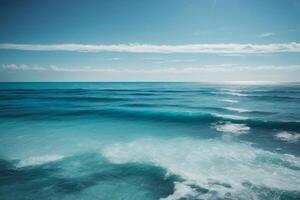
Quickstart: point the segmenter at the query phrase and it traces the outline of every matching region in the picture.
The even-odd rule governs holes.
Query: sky
[[[210,82],[245,81],[296,82],[300,81],[300,0],[146,0],[111,0],[107,1],[95,0],[0,0],[0,82],[45,81],[168,81]]]

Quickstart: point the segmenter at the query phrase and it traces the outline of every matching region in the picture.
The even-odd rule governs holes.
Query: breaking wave
[[[31,166],[42,165],[51,162],[57,161],[63,159],[64,157],[60,155],[46,155],[42,156],[30,157],[19,161],[17,165],[17,167],[26,167]]]
[[[237,135],[249,132],[250,129],[251,128],[244,124],[238,124],[227,122],[225,123],[217,123],[213,124],[213,126],[217,131],[225,133],[231,133]]]
[[[298,142],[300,138],[300,134],[299,133],[295,133],[284,131],[282,132],[281,132],[275,135],[276,138],[280,140],[292,143],[294,143]]]
[[[146,139],[138,140],[126,143],[118,143],[104,148],[102,152],[103,156],[113,163],[117,164],[132,163],[146,163],[165,168],[170,174],[174,174],[183,178],[183,181],[175,184],[174,193],[164,199],[178,199],[192,197],[195,199],[201,198],[202,199],[229,198],[246,199],[263,199],[262,195],[271,191],[279,197],[283,191],[291,192],[300,190],[300,159],[294,156],[274,153],[255,148],[248,144],[238,143],[220,140],[199,140],[183,138],[169,140],[153,139]]]

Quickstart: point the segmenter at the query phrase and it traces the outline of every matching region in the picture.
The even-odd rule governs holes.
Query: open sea
[[[170,83],[0,83],[0,200],[7,200],[121,200],[160,200],[233,199],[243,200],[300,199],[300,84],[240,85],[234,84]]]

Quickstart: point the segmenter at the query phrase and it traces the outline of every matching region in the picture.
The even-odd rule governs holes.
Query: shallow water
[[[0,83],[0,199],[143,199],[300,199],[300,84],[264,85],[245,85],[182,83]]]

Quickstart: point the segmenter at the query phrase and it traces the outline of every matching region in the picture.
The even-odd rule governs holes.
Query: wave
[[[58,161],[64,158],[64,156],[58,155],[43,155],[45,156],[41,156],[31,157],[21,160],[18,162],[17,167],[21,168],[22,167],[34,166],[39,165],[46,164],[46,163]]]
[[[130,100],[127,98],[109,97],[38,97],[34,99],[36,99],[54,101],[66,101],[75,102],[79,101],[94,102],[115,102],[126,101]]]
[[[174,188],[174,192],[170,195],[165,198],[160,198],[160,200],[174,200],[185,199],[189,199],[194,198],[198,196],[197,191],[193,188],[192,188],[188,185],[184,183],[180,182],[175,182]]]
[[[238,124],[227,122],[225,123],[214,123],[213,126],[217,131],[225,133],[231,133],[237,135],[245,133],[248,133],[250,129],[246,124]]]
[[[1,94],[2,93],[13,94],[23,95],[34,94],[70,94],[85,94],[90,92],[94,90],[82,89],[57,89],[59,88],[53,89],[47,89],[43,88],[45,89],[0,89]]]
[[[231,103],[238,103],[239,101],[238,100],[228,99],[220,99],[219,101]]]
[[[16,167],[16,163],[12,160],[0,159],[0,199],[24,199],[24,196],[29,199],[62,199],[76,196],[76,199],[94,199],[99,196],[103,199],[136,199],[153,200],[169,196],[173,191],[174,183],[182,180],[177,176],[167,174],[167,171],[161,167],[140,163],[136,163],[114,164],[109,162],[97,153],[89,152],[91,153],[75,154],[56,161],[49,164],[31,165],[27,167]],[[22,182],[22,188],[19,187]]]
[[[243,90],[239,89],[225,88],[221,88],[220,90],[231,92],[243,92]]]
[[[291,95],[299,95],[300,93],[300,92],[299,88],[295,89],[288,88],[287,90],[287,88],[283,89],[277,88],[278,89],[264,90],[248,90],[247,93],[252,94],[257,94],[266,95],[264,94],[271,95],[280,95],[284,94]]]
[[[241,108],[229,107],[224,107],[224,109],[231,111],[240,112],[238,113],[248,112],[252,112],[252,111],[245,109]]]
[[[122,106],[136,108],[148,108],[146,107],[153,108],[157,108],[165,106],[166,105],[158,104],[142,103],[129,103],[125,104],[122,104]]]
[[[220,95],[227,95],[234,96],[243,97],[250,96],[248,94],[237,92],[233,92],[227,91],[229,92],[212,92],[213,94]]]
[[[286,131],[282,131],[284,132],[281,132],[275,135],[276,138],[283,141],[291,143],[295,143],[299,141],[300,137],[300,134],[298,133],[291,133]]]
[[[274,129],[276,128],[281,129],[283,126],[289,130],[298,130],[300,126],[300,122],[292,121],[268,121],[251,118],[239,115],[232,115],[216,113],[195,112],[183,111],[162,110],[154,109],[129,109],[111,108],[113,109],[89,110],[84,110],[74,113],[70,112],[65,114],[72,116],[91,115],[106,117],[111,117],[120,119],[124,120],[128,119],[141,120],[146,120],[163,122],[164,121],[168,122],[185,123],[197,123],[202,122],[211,123],[220,121],[225,120],[235,122],[241,122],[249,125],[249,126],[265,128],[270,128]]]
[[[210,199],[228,198],[229,199],[267,199],[271,196],[264,197],[260,195],[270,194],[273,194],[272,198],[276,197],[279,198],[283,191],[300,191],[300,158],[289,155],[274,153],[255,148],[248,144],[219,140],[198,140],[186,138],[179,138],[166,140],[149,138],[130,142],[118,143],[108,146],[101,151],[101,154],[111,162],[116,164],[133,163],[147,163],[165,168],[171,174],[179,175],[183,180],[180,184],[176,184],[174,193],[165,199],[178,199],[191,196],[195,198]]]
[[[226,119],[237,120],[243,120],[243,121],[248,119],[247,117],[236,115],[232,115],[224,114],[215,113],[211,114],[222,119]]]
[[[242,108],[232,107],[223,107],[218,109],[223,109],[224,112],[224,110],[227,111],[242,113],[247,113],[259,115],[269,115],[276,114],[276,112],[264,111],[251,110]]]
[[[263,91],[257,90],[248,90],[246,91],[234,89],[221,89],[221,91],[216,91],[218,92],[212,91],[213,94],[220,95],[227,95],[241,97],[245,97],[252,98],[260,100],[265,100],[284,101],[296,101],[300,100],[299,96],[300,92],[300,91],[289,91],[291,90],[286,91],[282,90],[283,91],[277,90],[272,91],[264,90]],[[226,101],[229,102],[231,101]]]
[[[251,118],[240,115],[235,115],[216,113],[197,112],[183,111],[165,110],[152,108],[148,109],[130,108],[117,108],[89,109],[85,107],[72,107],[68,109],[60,110],[45,110],[47,109],[39,110],[27,110],[22,108],[6,107],[4,112],[0,112],[0,118],[8,119],[33,120],[47,120],[76,119],[80,119],[83,117],[92,117],[93,119],[108,118],[113,118],[121,120],[142,120],[162,122],[172,122],[189,124],[208,123],[208,124],[221,121],[227,121],[237,123],[244,123],[251,127],[257,127],[271,129],[282,129],[283,127],[288,131],[299,131],[300,122],[296,121],[267,121],[252,117]]]
[[[228,111],[242,113],[248,113],[258,115],[269,115],[276,114],[276,112],[264,111],[251,110],[242,108],[232,107],[224,107],[220,108],[217,108],[221,110],[222,108],[224,112],[225,111]]]
[[[296,101],[300,101],[300,98],[299,97],[287,96],[271,95],[249,95],[249,97],[259,100],[270,101],[292,101],[292,102]]]

